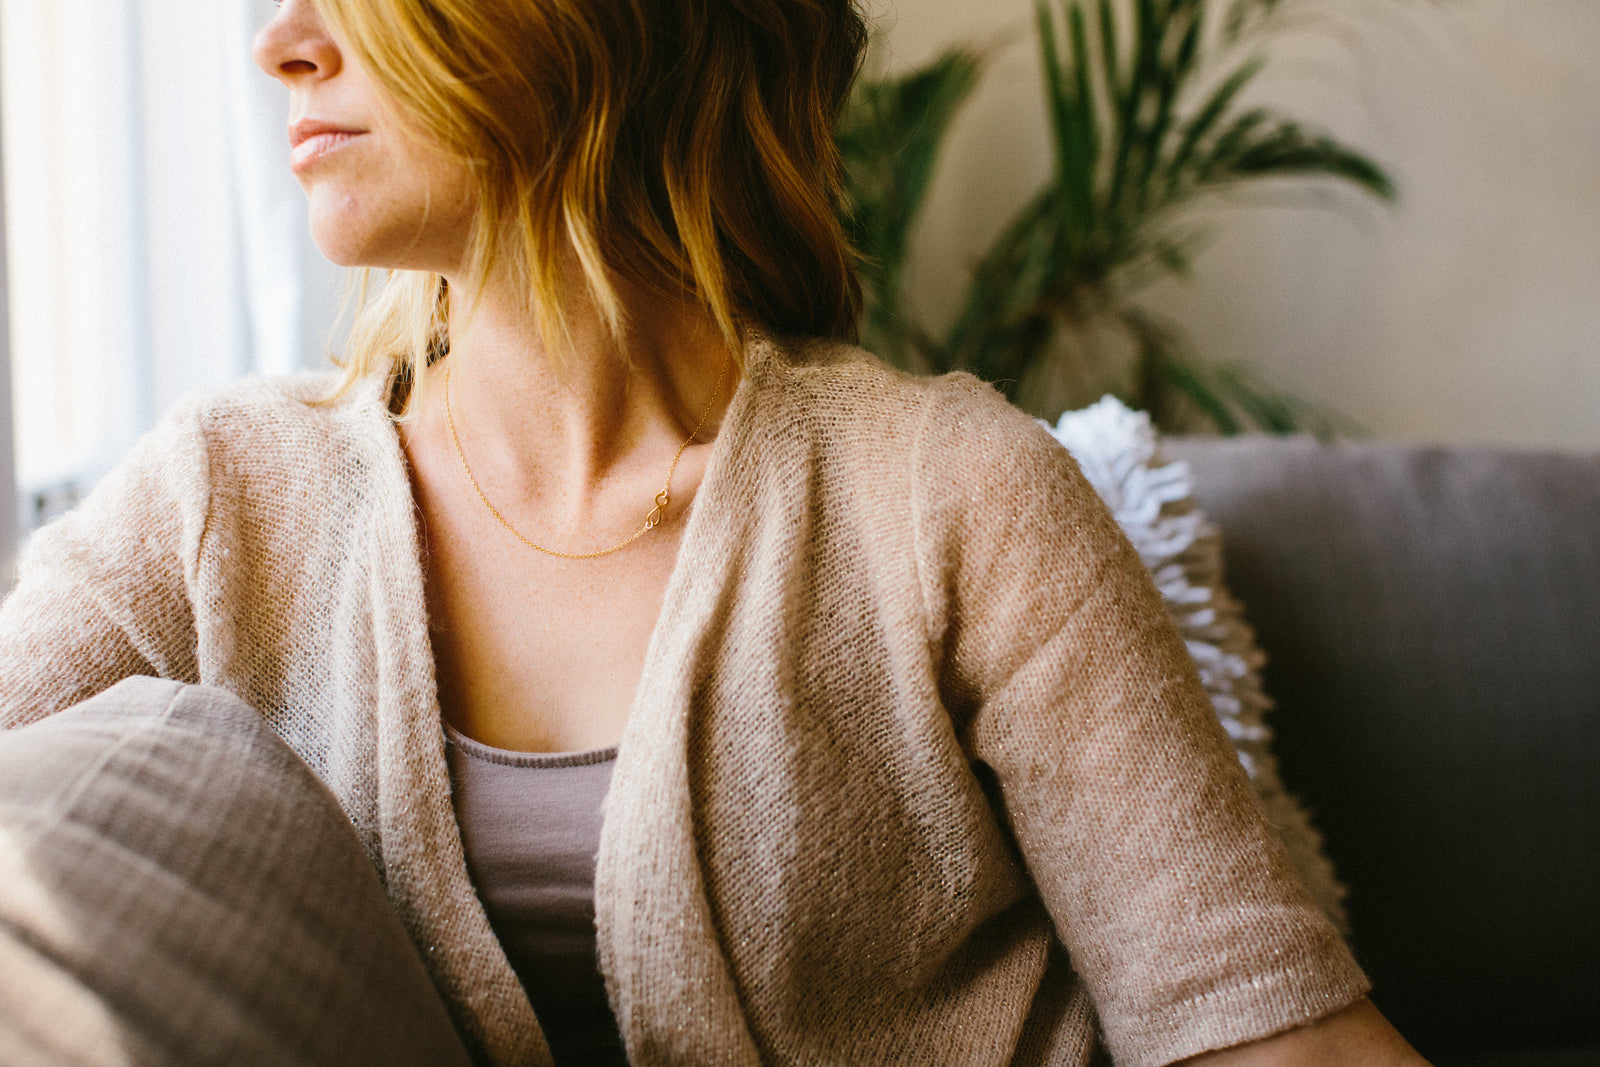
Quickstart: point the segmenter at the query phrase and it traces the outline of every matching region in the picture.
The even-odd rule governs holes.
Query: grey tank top
[[[608,790],[617,749],[613,748],[574,753],[522,753],[493,748],[466,737],[446,725],[453,800],[468,869],[493,929],[529,997],[558,1064],[625,1065],[626,1060],[597,961],[593,890],[604,798]]]

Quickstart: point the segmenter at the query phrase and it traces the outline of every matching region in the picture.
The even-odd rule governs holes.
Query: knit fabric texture
[[[618,755],[600,848],[595,899],[601,963],[631,1062],[642,1064],[1086,1063],[1103,1045],[1119,1063],[1145,1067],[1263,1036],[1340,1009],[1368,989],[1341,939],[1300,888],[1209,705],[1193,664],[1139,558],[1069,456],[1044,430],[971,377],[906,378],[848,346],[755,336],[691,512]],[[470,885],[451,809],[414,503],[381,380],[336,405],[315,405],[328,377],[246,382],[182,404],[78,508],[33,537],[0,618],[0,725],[33,721],[138,673],[222,686],[249,702],[325,781],[347,811],[467,1041],[487,1063],[549,1063],[548,1046]]]
[[[1134,411],[1109,395],[1093,405],[1063,414],[1049,432],[1071,452],[1087,479],[1106,504],[1147,568],[1193,659],[1220,724],[1234,746],[1270,823],[1279,831],[1297,873],[1315,901],[1343,933],[1349,933],[1343,899],[1348,894],[1323,851],[1322,838],[1302,805],[1282,784],[1272,746],[1272,732],[1264,718],[1274,705],[1262,688],[1261,671],[1267,660],[1245,618],[1243,606],[1231,595],[1223,578],[1222,533],[1197,507],[1189,464],[1165,462],[1159,437],[1147,413]]]

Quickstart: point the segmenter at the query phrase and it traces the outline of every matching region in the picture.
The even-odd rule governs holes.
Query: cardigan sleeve
[[[1211,709],[1192,662],[1139,559],[1064,448],[984,385],[959,375],[940,382],[926,407],[913,483],[921,569],[932,639],[943,651],[941,687],[970,756],[993,772],[1011,831],[1075,970],[1094,999],[1108,1046],[1119,1064],[1156,1065],[1263,1037],[1342,1008],[1369,988],[1340,937],[1300,888]]]
[[[182,403],[109,472],[77,508],[33,534],[19,560],[17,582],[0,609],[0,729],[20,726],[75,704],[133,674],[196,682],[195,625],[191,597],[208,505],[208,463],[200,401]]]

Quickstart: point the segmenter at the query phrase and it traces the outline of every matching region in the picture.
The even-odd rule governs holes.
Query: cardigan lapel
[[[370,537],[371,591],[377,676],[375,682],[379,804],[382,850],[389,893],[476,1058],[496,1064],[550,1064],[551,1056],[528,999],[494,934],[468,874],[452,803],[426,604],[421,535],[405,457],[383,401],[386,389],[371,396],[375,437],[370,473],[373,483]]]
[[[768,336],[752,330],[745,348],[745,375],[723,421],[689,519],[624,734],[606,806],[596,881],[596,914],[601,963],[631,1061],[644,1063],[718,1063],[759,1065],[761,1057],[745,1021],[733,975],[721,948],[701,865],[690,784],[689,745],[708,659],[715,653],[724,607],[738,581],[740,547],[752,519],[747,457],[758,427],[762,385],[785,356]]]

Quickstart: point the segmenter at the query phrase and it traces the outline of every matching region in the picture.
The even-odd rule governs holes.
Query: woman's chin
[[[461,239],[441,240],[439,235],[419,227],[405,217],[371,220],[349,210],[321,212],[314,196],[311,207],[310,228],[313,241],[324,256],[341,267],[446,272],[453,252],[459,259]]]
[[[394,261],[395,255],[385,253],[386,246],[390,244],[368,231],[340,224],[320,224],[314,212],[311,222],[311,236],[322,255],[338,266],[352,268],[404,269],[404,265]]]
[[[335,264],[346,267],[375,266],[367,257],[371,254],[371,236],[367,227],[358,225],[351,209],[355,206],[352,198],[340,196],[334,204],[324,189],[308,190],[310,203],[309,219],[311,237],[322,254]]]
[[[323,256],[337,266],[348,268],[374,267],[376,264],[366,261],[364,257],[350,251],[337,244],[332,245],[317,238],[313,235],[314,242]]]

